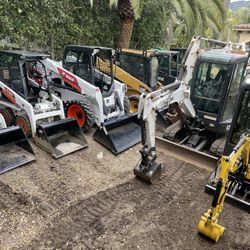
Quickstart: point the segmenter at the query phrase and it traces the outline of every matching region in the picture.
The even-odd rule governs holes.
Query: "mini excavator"
[[[224,227],[218,224],[218,219],[219,215],[222,211],[224,202],[226,198],[239,204],[250,213],[250,162],[249,164],[250,146],[250,85],[248,84],[242,87],[237,103],[234,117],[222,158],[221,159],[220,163],[210,179],[209,183],[206,186],[206,190],[208,189],[214,191],[214,197],[212,203],[212,210],[210,207],[207,212],[203,214],[198,224],[198,232],[217,242],[222,235],[225,229]]]
[[[174,107],[178,116],[178,120],[165,129],[163,136],[166,140],[160,139],[165,143],[181,150],[187,150],[194,155],[198,155],[205,157],[209,160],[217,160],[217,158],[210,155],[210,151],[219,156],[223,153],[226,137],[231,125],[235,101],[245,72],[247,57],[242,49],[240,53],[231,46],[234,44],[198,37],[194,37],[191,42],[184,59],[185,65],[180,72],[179,79],[173,83],[165,86],[151,93],[143,93],[140,97],[138,112],[138,116],[141,121],[142,142],[141,159],[134,170],[134,174],[152,183],[160,177],[161,173],[161,165],[156,163],[157,154],[155,145],[156,137],[156,115],[169,108]],[[221,48],[209,48],[208,51],[201,51],[200,41],[210,42]],[[193,80],[190,87],[190,79]]]

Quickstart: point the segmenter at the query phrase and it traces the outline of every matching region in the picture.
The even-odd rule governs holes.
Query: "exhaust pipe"
[[[81,149],[88,147],[88,145],[84,135],[76,120],[72,118],[61,120],[51,123],[44,125],[38,125],[36,136],[34,138],[35,143],[49,153],[55,158],[59,158]]]
[[[17,126],[12,126],[14,127],[3,128],[5,129],[0,129],[0,174],[4,173],[13,169],[21,166],[35,160],[35,154],[25,134],[21,128]]]
[[[95,140],[107,148],[116,155],[132,147],[141,142],[141,133],[140,122],[137,116],[137,112],[132,114],[128,114],[118,118],[112,119],[104,123],[103,127],[98,127],[93,136]]]

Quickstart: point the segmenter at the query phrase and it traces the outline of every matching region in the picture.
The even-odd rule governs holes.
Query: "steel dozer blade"
[[[210,219],[209,219],[210,217],[211,209],[209,209],[208,212],[203,215],[200,220],[197,227],[198,228],[198,232],[202,234],[216,242],[217,242],[222,235],[223,235],[225,228],[222,226],[216,223],[212,223]]]
[[[88,147],[88,145],[84,135],[76,120],[72,118],[61,120],[55,122],[44,125],[38,126],[36,135],[34,139],[35,143],[46,151],[50,153],[53,157],[58,158],[62,157],[78,150]]]
[[[115,154],[118,154],[132,147],[141,141],[141,133],[140,122],[136,114],[131,114],[127,115],[114,119],[110,120],[105,123],[103,127],[99,127],[95,132],[93,136],[96,141],[103,145],[110,150]]]
[[[17,126],[12,126],[14,127],[3,128],[5,129],[0,129],[0,174],[21,166],[35,160],[35,154],[25,134],[21,128]]]

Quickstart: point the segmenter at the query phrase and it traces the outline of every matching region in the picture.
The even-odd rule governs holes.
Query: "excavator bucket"
[[[105,123],[103,127],[99,127],[96,131],[93,136],[96,141],[103,145],[110,150],[116,155],[132,147],[141,141],[141,135],[140,122],[137,116],[134,112],[133,114],[124,115],[124,116],[110,120]]]
[[[212,210],[208,210],[208,212],[203,215],[200,220],[197,226],[198,232],[202,234],[216,242],[218,241],[223,234],[225,229],[225,228],[217,223],[212,223],[209,219],[211,211]]]
[[[55,122],[44,125],[40,125],[37,129],[37,133],[34,139],[35,143],[46,151],[50,153],[53,157],[58,158],[62,157],[76,151],[84,148],[88,146],[82,130],[79,126],[77,121],[72,118],[61,120]]]
[[[0,174],[4,173],[18,167],[35,160],[35,154],[25,134],[21,128],[17,126],[12,126],[14,127],[3,128],[5,129],[0,129]]]

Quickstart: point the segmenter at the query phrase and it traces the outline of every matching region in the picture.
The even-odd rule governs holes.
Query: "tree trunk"
[[[227,14],[230,4],[230,0],[224,0],[224,6],[226,14]]]
[[[129,48],[130,43],[131,39],[132,31],[133,31],[134,19],[132,18],[123,18],[125,19],[121,19],[121,23],[120,30],[118,36],[117,47],[120,48]]]

